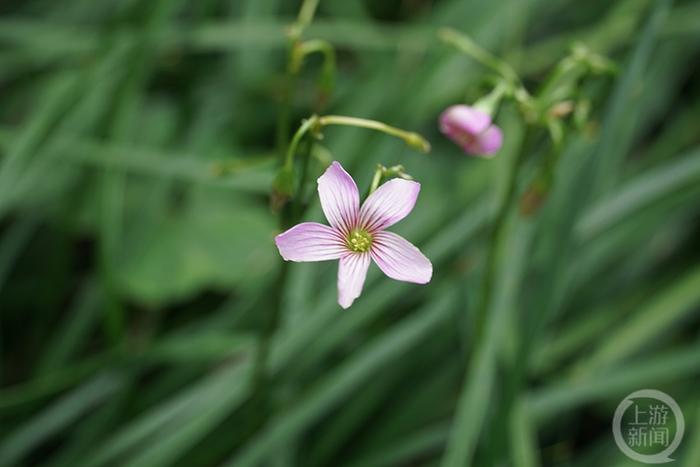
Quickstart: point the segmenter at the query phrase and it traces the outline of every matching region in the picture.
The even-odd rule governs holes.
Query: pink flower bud
[[[503,140],[502,130],[493,123],[490,115],[476,108],[465,105],[455,105],[446,109],[440,116],[440,130],[463,149],[467,153],[479,156],[491,156],[501,148]]]

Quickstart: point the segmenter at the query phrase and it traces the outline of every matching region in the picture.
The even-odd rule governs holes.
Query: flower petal
[[[315,222],[307,222],[299,224],[280,234],[275,237],[275,242],[281,255],[286,261],[307,262],[337,259],[347,253],[347,248],[340,234],[330,227]]]
[[[370,261],[370,253],[352,253],[340,258],[339,265],[337,282],[338,290],[338,302],[341,307],[345,309],[351,306],[355,299],[360,296],[365,280]]]
[[[498,126],[493,125],[484,132],[478,136],[474,153],[482,155],[492,155],[501,148],[503,140],[503,135],[501,130]]]
[[[422,254],[419,249],[399,235],[391,232],[382,231],[375,234],[372,246],[371,254],[373,259],[381,270],[389,277],[396,280],[422,284],[428,283],[432,277],[432,265],[429,259]]]
[[[420,189],[420,183],[413,181],[395,178],[383,184],[366,199],[362,206],[360,213],[360,224],[365,228],[371,232],[384,229],[398,222],[407,216],[413,208],[416,202]]]
[[[327,169],[323,175],[318,179],[318,189],[321,205],[326,218],[332,227],[344,232],[348,232],[355,224],[357,220],[359,209],[359,194],[357,186],[352,178],[336,160]]]
[[[466,105],[455,105],[446,109],[440,116],[440,128],[442,132],[453,138],[458,136],[463,133],[474,135],[481,133],[491,125],[491,116],[485,112]]]

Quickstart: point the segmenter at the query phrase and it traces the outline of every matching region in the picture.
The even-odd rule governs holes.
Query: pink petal
[[[494,125],[493,125],[484,132],[478,136],[475,154],[488,155],[492,155],[501,148],[503,141],[503,135],[501,129]]]
[[[338,259],[348,251],[340,234],[330,227],[315,222],[308,222],[299,224],[280,234],[275,237],[275,242],[282,257],[287,261],[306,262]]]
[[[398,222],[407,216],[413,208],[416,202],[420,189],[420,184],[416,182],[402,179],[392,179],[382,185],[366,199],[362,206],[360,213],[360,222],[365,228],[371,232],[384,229]]]
[[[345,309],[351,306],[355,299],[360,296],[365,280],[370,261],[370,254],[366,253],[351,253],[341,258],[339,264],[337,284],[338,288],[338,302],[341,307]]]
[[[371,253],[373,259],[381,270],[389,277],[396,280],[422,284],[428,283],[432,276],[432,263],[415,246],[400,236],[391,232],[383,231],[374,235]]]
[[[327,169],[323,175],[318,179],[318,189],[321,205],[324,213],[331,226],[343,232],[347,232],[356,224],[359,208],[359,194],[357,186],[352,178],[336,160]]]
[[[491,116],[483,111],[464,105],[456,105],[448,108],[440,115],[440,127],[442,132],[453,138],[457,137],[463,133],[474,135],[481,133],[491,125]]]

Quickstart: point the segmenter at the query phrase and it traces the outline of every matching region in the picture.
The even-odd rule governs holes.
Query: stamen
[[[349,234],[347,238],[346,243],[348,247],[351,251],[360,253],[369,251],[372,243],[372,235],[364,229],[358,228],[354,228]]]

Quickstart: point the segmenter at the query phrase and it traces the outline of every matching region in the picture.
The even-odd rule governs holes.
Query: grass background
[[[614,446],[610,425],[615,406],[629,393],[649,386],[670,393],[683,408],[688,432],[676,456],[678,465],[700,466],[700,267],[698,246],[700,201],[700,67],[700,1],[467,0],[360,2],[324,0],[304,37],[327,39],[339,53],[335,89],[324,104],[316,87],[321,60],[310,57],[296,83],[288,124],[294,128],[322,104],[324,112],[377,119],[427,136],[434,148],[427,157],[384,135],[351,128],[328,128],[322,145],[353,174],[364,192],[376,163],[401,164],[423,184],[418,206],[395,230],[420,246],[435,266],[434,280],[425,288],[391,281],[372,267],[362,297],[346,312],[336,305],[335,263],[293,264],[283,285],[277,280],[281,261],[271,240],[279,228],[267,200],[279,153],[275,138],[280,103],[287,90],[285,28],[294,21],[300,3],[280,0],[117,0],[3,1],[0,13],[0,465],[94,466],[247,465],[291,466],[536,465],[568,466],[635,465]],[[514,66],[530,89],[536,89],[577,39],[620,65],[616,76],[592,80],[580,88],[593,102],[592,121],[585,131],[568,133],[551,194],[536,216],[508,215],[498,245],[491,300],[482,339],[475,339],[474,326],[494,220],[523,131],[523,121],[507,106],[497,117],[506,134],[504,148],[494,160],[472,160],[438,133],[436,119],[446,105],[473,101],[485,92],[486,70],[436,39],[436,30],[447,25],[464,32]],[[281,312],[262,371],[255,366],[274,307]],[[322,220],[316,200],[304,218]],[[322,172],[321,164],[312,165],[312,179]]]

